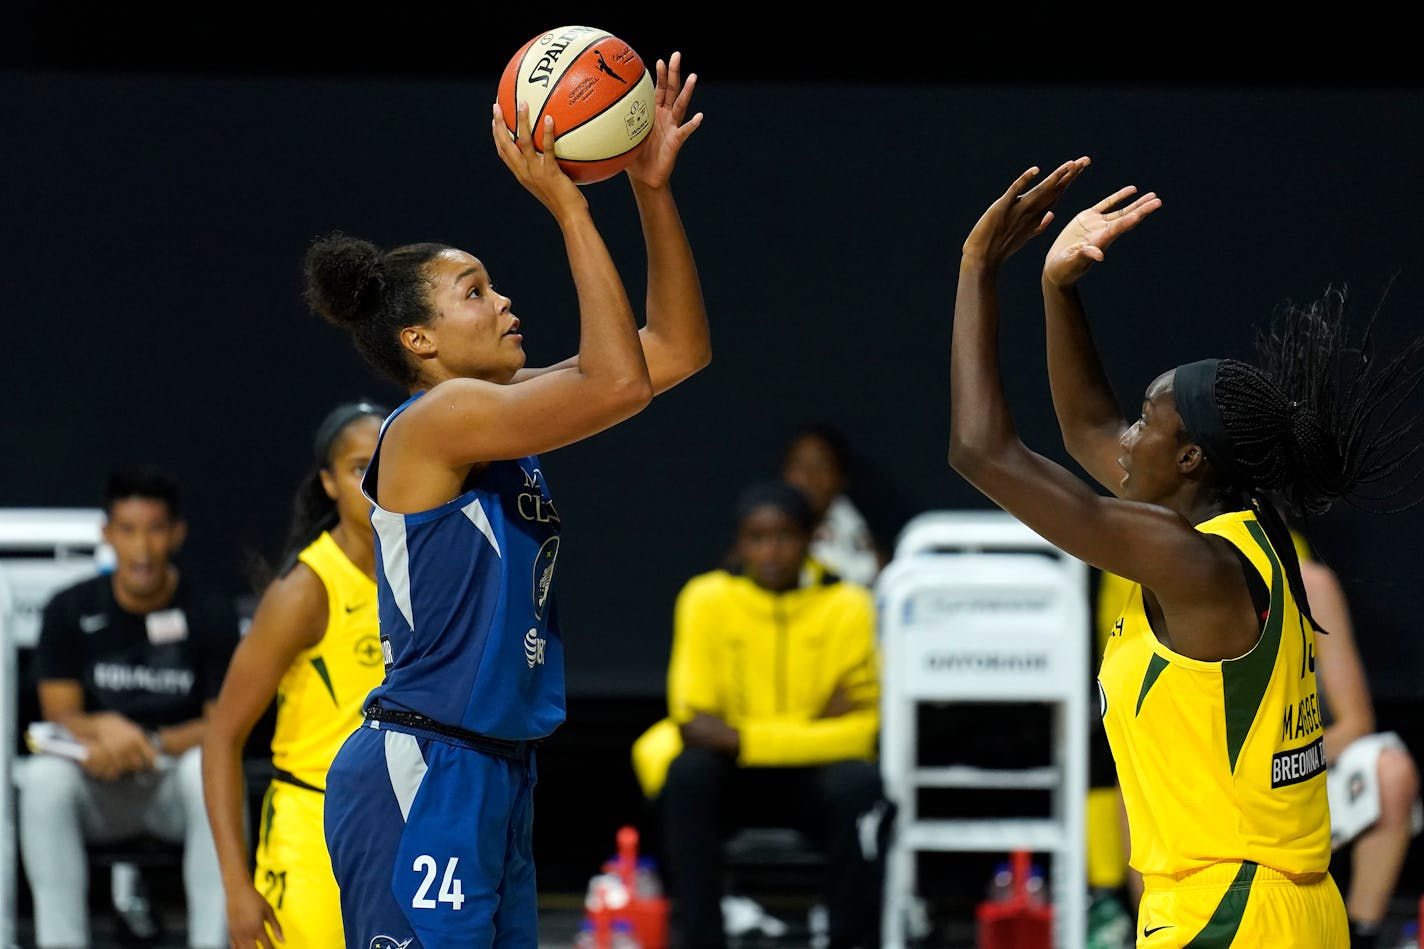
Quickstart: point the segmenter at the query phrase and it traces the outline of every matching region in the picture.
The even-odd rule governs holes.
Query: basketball
[[[604,30],[586,26],[563,26],[537,35],[522,46],[507,63],[499,81],[497,100],[511,135],[515,133],[518,104],[528,104],[534,145],[540,147],[544,116],[554,117],[554,154],[564,172],[579,185],[605,180],[623,170],[636,156],[651,129],[654,113],[655,82],[640,57],[628,44]]]

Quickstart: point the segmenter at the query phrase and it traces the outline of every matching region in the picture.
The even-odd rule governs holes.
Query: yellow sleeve
[[[850,587],[845,593],[845,607],[837,611],[838,624],[823,660],[839,668],[834,681],[852,700],[856,708],[844,715],[806,720],[787,718],[747,722],[742,725],[739,763],[745,766],[808,766],[849,759],[872,759],[876,756],[880,719],[880,662],[876,632],[874,601],[868,591]]]
[[[675,601],[673,638],[667,683],[667,698],[670,717],[678,723],[690,721],[698,711],[721,715],[721,700],[716,684],[715,674],[719,667],[715,649],[714,632],[715,613],[708,610],[708,575],[688,581]]]

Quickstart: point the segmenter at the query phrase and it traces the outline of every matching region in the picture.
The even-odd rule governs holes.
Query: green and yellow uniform
[[[340,745],[361,722],[365,697],[381,680],[383,672],[374,582],[351,561],[327,532],[303,550],[298,558],[316,573],[326,589],[328,604],[327,628],[319,643],[299,654],[280,680],[276,697],[276,716],[271,746],[275,776],[264,798],[255,857],[255,884],[273,906],[285,936],[284,949],[344,949],[338,888],[331,868],[323,831],[323,796],[327,770]]]
[[[1349,944],[1344,906],[1330,874],[1330,829],[1321,720],[1314,666],[1314,631],[1297,606],[1278,557],[1252,512],[1231,512],[1203,522],[1196,529],[1231,541],[1259,574],[1270,594],[1261,639],[1246,655],[1223,661],[1201,661],[1175,653],[1160,642],[1148,622],[1140,587],[1132,586],[1106,642],[1099,677],[1103,721],[1116,764],[1131,833],[1131,865],[1143,874],[1145,893],[1139,909],[1139,947],[1306,946],[1325,949]]]

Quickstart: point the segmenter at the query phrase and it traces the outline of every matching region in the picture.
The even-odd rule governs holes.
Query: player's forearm
[[[251,884],[248,854],[245,841],[243,811],[244,776],[241,767],[241,747],[230,741],[209,740],[203,744],[202,765],[204,799],[225,888]]]
[[[207,727],[206,719],[200,718],[174,725],[161,727],[153,731],[156,747],[161,753],[172,756],[180,755],[203,742]]]

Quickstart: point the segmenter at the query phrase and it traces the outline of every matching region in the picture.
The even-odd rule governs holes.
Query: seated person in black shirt
[[[233,603],[182,574],[172,560],[186,534],[176,483],[159,471],[121,471],[110,477],[106,490],[104,538],[116,554],[113,573],[86,579],[56,593],[46,606],[33,664],[44,719],[70,731],[84,750],[75,757],[41,752],[17,762],[19,848],[33,899],[36,946],[40,948],[89,946],[86,842],[106,842],[146,834],[183,844],[188,943],[196,949],[224,949],[227,945],[223,887],[204,805],[199,757],[207,706],[215,698],[240,633]]]

